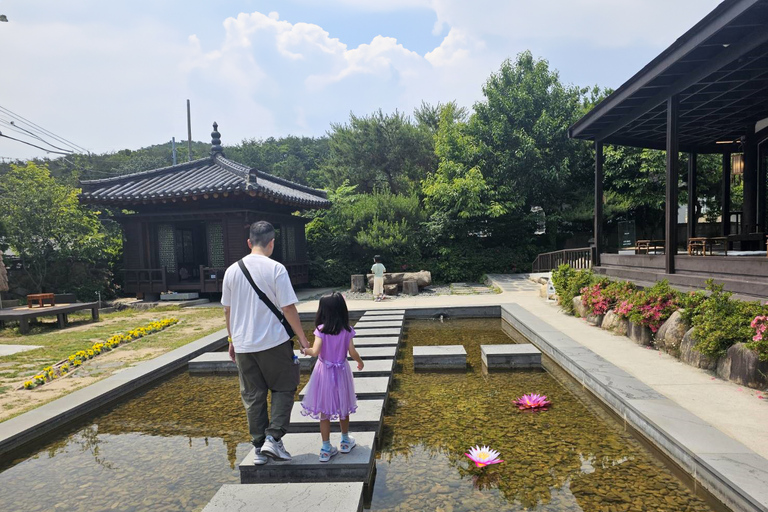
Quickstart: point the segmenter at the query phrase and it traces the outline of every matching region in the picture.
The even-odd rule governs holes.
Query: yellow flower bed
[[[152,322],[144,326],[131,330],[126,333],[113,335],[104,342],[96,343],[87,349],[78,351],[53,367],[49,366],[44,368],[41,372],[23,383],[23,389],[31,389],[68,374],[70,369],[79,367],[86,361],[115,348],[120,345],[165,329],[179,322],[177,318],[172,317]]]

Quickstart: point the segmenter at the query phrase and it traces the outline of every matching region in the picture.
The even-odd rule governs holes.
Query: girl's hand
[[[362,360],[361,360],[357,362],[357,370],[360,371],[364,368],[364,364]]]

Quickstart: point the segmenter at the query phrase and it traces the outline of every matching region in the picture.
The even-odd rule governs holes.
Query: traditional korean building
[[[274,258],[285,265],[294,284],[308,283],[308,263],[306,251],[305,226],[307,220],[296,214],[300,210],[327,208],[330,204],[324,191],[314,189],[276,177],[230,160],[225,157],[217,124],[213,123],[211,156],[181,164],[123,176],[82,182],[81,202],[106,206],[132,212],[117,217],[124,230],[125,292],[152,298],[165,291],[185,291],[205,293],[221,292],[223,273],[226,268],[248,253],[247,242],[250,224],[259,220],[270,221],[277,230]]]

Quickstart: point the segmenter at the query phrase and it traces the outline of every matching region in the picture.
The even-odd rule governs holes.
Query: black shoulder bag
[[[238,260],[238,264],[248,281],[264,304],[269,308],[283,326],[289,336],[289,339],[294,337],[295,333],[286,318],[282,313],[269,299],[259,288],[254,282],[250,273],[245,265],[243,259]]]

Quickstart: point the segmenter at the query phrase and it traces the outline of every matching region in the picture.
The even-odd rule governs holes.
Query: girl
[[[355,440],[348,434],[350,414],[356,411],[357,405],[352,372],[347,360],[347,352],[357,363],[358,371],[363,369],[364,364],[354,346],[353,339],[355,332],[349,324],[349,314],[344,298],[339,292],[321,297],[315,321],[314,342],[312,347],[305,350],[305,354],[318,358],[309,381],[307,392],[301,404],[303,409],[300,414],[320,420],[320,429],[323,442],[319,457],[320,462],[325,462],[338,453],[349,453],[355,445]],[[342,436],[339,449],[330,445],[330,420],[339,420]]]

